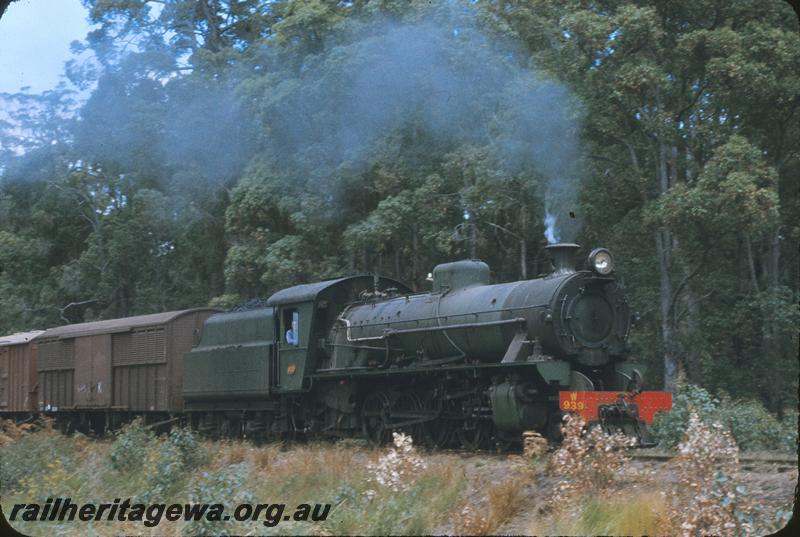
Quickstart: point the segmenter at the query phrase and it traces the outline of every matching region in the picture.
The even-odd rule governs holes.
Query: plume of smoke
[[[166,81],[144,77],[135,71],[141,68],[138,64],[129,65],[124,60],[117,68],[100,79],[96,88],[82,109],[74,130],[76,152],[88,159],[104,163],[119,173],[135,178],[157,177],[166,179],[165,189],[178,191],[187,187],[200,188],[234,179],[252,156],[255,146],[254,121],[246,115],[235,93],[235,82],[210,82],[194,77]],[[180,178],[192,176],[188,183]]]
[[[429,17],[411,21],[352,21],[324,53],[306,59],[298,76],[266,96],[267,126],[274,155],[295,155],[294,165],[298,173],[334,173],[341,164],[351,169],[368,163],[373,151],[388,136],[406,126],[450,146],[465,143],[490,147],[508,174],[525,169],[536,169],[552,222],[564,240],[573,237],[577,226],[567,215],[574,207],[580,153],[576,118],[580,107],[565,86],[545,77],[533,67],[519,47],[478,24],[475,7],[456,2],[439,4]]]
[[[552,244],[560,242],[560,237],[557,232],[556,227],[556,218],[546,207],[545,212],[545,217],[544,221],[545,225],[545,236],[549,244]]]
[[[368,165],[376,149],[394,146],[385,140],[403,130],[422,133],[444,151],[466,143],[489,148],[508,174],[532,170],[531,178],[540,188],[550,220],[548,240],[573,239],[578,223],[567,216],[574,208],[580,156],[576,118],[581,108],[565,86],[541,75],[520,47],[478,19],[479,7],[466,2],[433,2],[428,14],[404,20],[347,20],[326,43],[323,52],[302,57],[300,67],[270,39],[259,45],[264,54],[252,56],[250,67],[231,67],[214,82],[195,77],[165,81],[144,78],[137,60],[122,61],[114,72],[103,79],[82,111],[76,138],[82,154],[117,163],[122,173],[146,175],[148,170],[174,170],[170,180],[175,184],[190,176],[189,186],[230,180],[238,176],[259,148],[298,178],[309,181],[320,190],[331,187],[331,175]],[[262,94],[248,90],[246,102],[234,89],[264,87]],[[257,84],[245,84],[244,77],[258,79]]]

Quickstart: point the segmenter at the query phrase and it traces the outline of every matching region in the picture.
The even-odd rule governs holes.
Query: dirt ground
[[[555,483],[543,464],[534,465],[532,469],[522,470],[520,455],[492,456],[445,454],[436,454],[431,457],[455,457],[460,459],[468,485],[462,496],[463,501],[471,505],[488,507],[487,490],[490,486],[523,476],[524,484],[520,491],[517,510],[492,533],[501,535],[529,535],[538,518],[545,516],[545,505],[548,498],[553,494]],[[746,488],[748,495],[764,516],[771,517],[779,510],[791,510],[798,481],[798,469],[796,464],[758,462],[754,463],[743,463],[738,478]],[[667,485],[677,479],[669,461],[631,460],[624,471],[632,475],[649,473],[653,481],[664,485],[663,489],[669,489]],[[451,521],[438,528],[435,534],[451,534],[458,530]],[[634,495],[638,489],[631,487],[631,491]]]

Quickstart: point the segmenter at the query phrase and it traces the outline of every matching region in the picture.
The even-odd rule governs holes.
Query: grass
[[[473,534],[519,533],[597,535],[647,535],[675,533],[691,509],[676,510],[676,491],[664,474],[636,473],[608,453],[586,450],[581,437],[559,449],[526,459],[519,456],[496,458],[439,453],[404,452],[398,448],[371,449],[350,444],[254,445],[247,442],[201,440],[183,430],[158,438],[135,424],[110,439],[89,439],[80,435],[68,437],[49,430],[34,433],[0,424],[0,493],[5,514],[17,503],[45,502],[46,498],[69,497],[75,503],[110,503],[115,498],[132,498],[133,502],[155,503],[221,502],[230,510],[239,503],[286,503],[288,511],[300,504],[328,503],[332,506],[325,522],[283,522],[271,528],[259,521],[239,522],[163,522],[152,529],[139,522],[48,523],[15,521],[12,525],[27,535],[191,535],[224,533],[246,535],[279,534]],[[591,482],[599,466],[615,466],[622,465],[608,483]],[[387,476],[394,470],[404,470],[399,483],[382,484],[377,480],[378,468]],[[690,467],[677,465],[669,471],[678,483],[682,475],[700,475]],[[754,528],[779,529],[772,524],[753,519]],[[765,521],[772,511],[762,514]]]
[[[527,480],[526,477],[514,477],[491,485],[486,489],[485,505],[481,503],[476,504],[466,501],[455,519],[455,533],[463,535],[482,535],[493,534],[523,507],[522,500],[522,490]]]
[[[221,502],[229,509],[240,503],[286,503],[288,512],[301,504],[330,503],[332,507],[327,520],[320,523],[286,521],[271,528],[261,522],[162,522],[155,528],[147,528],[140,522],[51,523],[15,521],[13,527],[29,535],[79,534],[100,535],[136,534],[181,535],[232,533],[237,534],[425,534],[446,523],[451,507],[457,503],[464,484],[464,476],[454,457],[435,457],[416,475],[408,476],[408,490],[401,493],[375,486],[367,467],[387,451],[327,444],[296,445],[288,449],[280,445],[254,445],[244,442],[187,441],[185,437],[143,435],[140,430],[128,430],[114,439],[90,440],[79,435],[68,437],[49,431],[21,435],[5,442],[0,453],[0,492],[5,513],[16,503],[45,502],[47,498],[68,497],[75,503],[110,503],[115,498],[132,498],[133,502],[152,503]],[[123,464],[126,455],[142,462],[138,468]]]
[[[587,495],[569,500],[569,505],[555,516],[549,516],[535,522],[529,528],[531,534],[541,535],[550,534],[573,535],[655,535],[664,534],[665,521],[668,515],[668,507],[665,497],[657,492],[650,492],[631,497],[594,497]]]

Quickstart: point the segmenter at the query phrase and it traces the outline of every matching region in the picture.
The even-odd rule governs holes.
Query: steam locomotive
[[[537,279],[491,285],[489,266],[478,260],[464,260],[438,265],[432,272],[432,292],[414,293],[399,281],[379,276],[354,276],[290,287],[271,295],[265,307],[245,311],[221,312],[194,310],[133,318],[91,330],[80,324],[56,328],[33,337],[40,349],[58,343],[37,366],[37,411],[55,416],[64,429],[106,429],[139,414],[154,425],[182,421],[212,437],[243,436],[254,439],[363,437],[378,445],[387,441],[394,430],[410,433],[416,440],[433,447],[462,446],[468,449],[504,448],[520,439],[522,430],[538,430],[557,441],[564,412],[576,412],[610,432],[620,430],[648,444],[647,426],[657,412],[671,408],[669,392],[641,392],[643,367],[626,359],[626,342],[632,319],[626,297],[613,275],[614,263],[609,251],[600,247],[589,253],[587,270],[576,270],[577,244],[548,245],[553,271]]]
[[[626,297],[613,276],[613,260],[609,251],[598,247],[588,257],[589,270],[575,270],[576,244],[548,245],[553,267],[551,274],[531,280],[491,285],[489,267],[481,261],[467,260],[438,265],[432,272],[432,292],[413,294],[400,282],[381,277],[357,276],[292,287],[270,296],[265,309],[214,315],[206,321],[200,343],[185,356],[184,407],[194,427],[213,435],[240,432],[253,438],[284,434],[323,437],[363,436],[377,444],[385,442],[392,431],[402,430],[436,448],[456,444],[472,449],[506,445],[518,439],[523,430],[540,430],[557,439],[563,412],[574,411],[610,431],[620,429],[647,444],[646,422],[651,422],[655,413],[672,405],[668,392],[641,392],[642,368],[624,359],[631,317]]]

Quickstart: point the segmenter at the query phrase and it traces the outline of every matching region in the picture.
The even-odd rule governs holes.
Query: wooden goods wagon
[[[42,331],[32,331],[0,337],[0,417],[22,418],[36,411],[36,363],[37,345],[33,340]]]
[[[56,414],[62,428],[69,430],[74,428],[100,431],[110,426],[114,427],[134,414],[141,415],[149,422],[166,419],[183,411],[182,387],[184,356],[197,343],[204,321],[217,310],[210,308],[192,309],[63,326],[48,330],[37,337],[38,349],[39,411]]]

